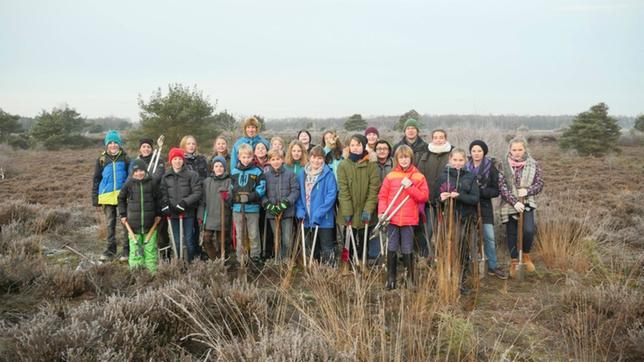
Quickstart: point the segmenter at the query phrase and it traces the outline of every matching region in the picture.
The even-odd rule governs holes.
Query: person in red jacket
[[[402,191],[388,212],[389,215],[409,196],[401,208],[392,215],[388,226],[387,267],[388,275],[386,287],[393,290],[396,284],[397,252],[400,245],[404,263],[407,269],[407,279],[410,284],[414,282],[413,273],[413,254],[414,226],[419,224],[419,205],[423,205],[428,201],[429,191],[425,177],[413,164],[414,152],[408,145],[402,145],[397,148],[394,157],[395,167],[384,179],[378,197],[378,214],[381,218],[399,190],[402,186]]]

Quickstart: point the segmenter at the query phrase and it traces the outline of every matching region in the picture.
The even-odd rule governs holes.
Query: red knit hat
[[[173,148],[169,151],[168,158],[168,162],[171,162],[173,158],[178,157],[185,161],[184,151],[180,148]]]

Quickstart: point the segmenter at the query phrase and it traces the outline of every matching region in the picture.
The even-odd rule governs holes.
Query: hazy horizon
[[[640,69],[644,53],[640,21],[644,16],[644,2],[636,0],[545,1],[533,2],[460,0],[456,1],[340,1],[306,2],[290,1],[258,2],[254,1],[114,2],[37,1],[1,2],[0,8],[0,109],[29,118],[66,103],[88,118],[112,116],[138,121],[138,96],[147,101],[159,86],[165,94],[169,83],[195,86],[213,101],[218,100],[217,111],[226,110],[236,116],[258,114],[270,119],[301,118],[342,118],[358,112],[366,118],[399,115],[411,109],[430,115],[464,114],[533,116],[538,115],[575,115],[602,101],[608,104],[613,116],[635,116],[644,112],[644,72]]]

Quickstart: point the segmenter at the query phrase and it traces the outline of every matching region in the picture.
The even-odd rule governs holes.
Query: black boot
[[[407,272],[407,283],[408,287],[413,287],[414,283],[414,271],[413,258],[413,254],[411,253],[409,254],[403,254],[403,262],[406,268]]]
[[[387,280],[386,287],[389,291],[396,288],[397,266],[397,256],[395,252],[389,251],[387,254]]]

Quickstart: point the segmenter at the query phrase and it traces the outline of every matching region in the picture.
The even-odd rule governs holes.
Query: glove
[[[262,202],[262,208],[263,208],[268,211],[270,211],[270,209],[272,205],[268,200],[269,199],[267,199]]]
[[[229,195],[227,190],[220,190],[220,196],[223,200],[227,200]]]
[[[171,211],[169,206],[167,205],[165,205],[161,210],[162,214],[166,216],[171,216]]]
[[[272,215],[276,216],[280,214],[283,210],[280,209],[277,205],[271,204],[270,205],[268,210]]]
[[[202,218],[198,218],[198,225],[202,226],[201,225],[203,224],[203,219]]]
[[[412,185],[412,181],[407,177],[405,177],[401,182],[402,186],[405,188],[407,188],[411,186]]]
[[[518,195],[519,197],[523,197],[527,196],[527,189],[525,188],[522,188],[518,189]]]
[[[350,225],[352,221],[352,216],[344,216],[343,219],[344,217],[345,224]]]
[[[290,205],[290,203],[288,199],[283,199],[279,202],[278,206],[280,210],[281,211],[285,211]]]
[[[361,215],[361,219],[364,224],[369,223],[371,219],[371,213],[370,213],[367,211],[363,211]]]
[[[525,208],[525,205],[523,203],[519,202],[518,202],[514,204],[514,206],[515,210],[520,213],[524,212]]]

